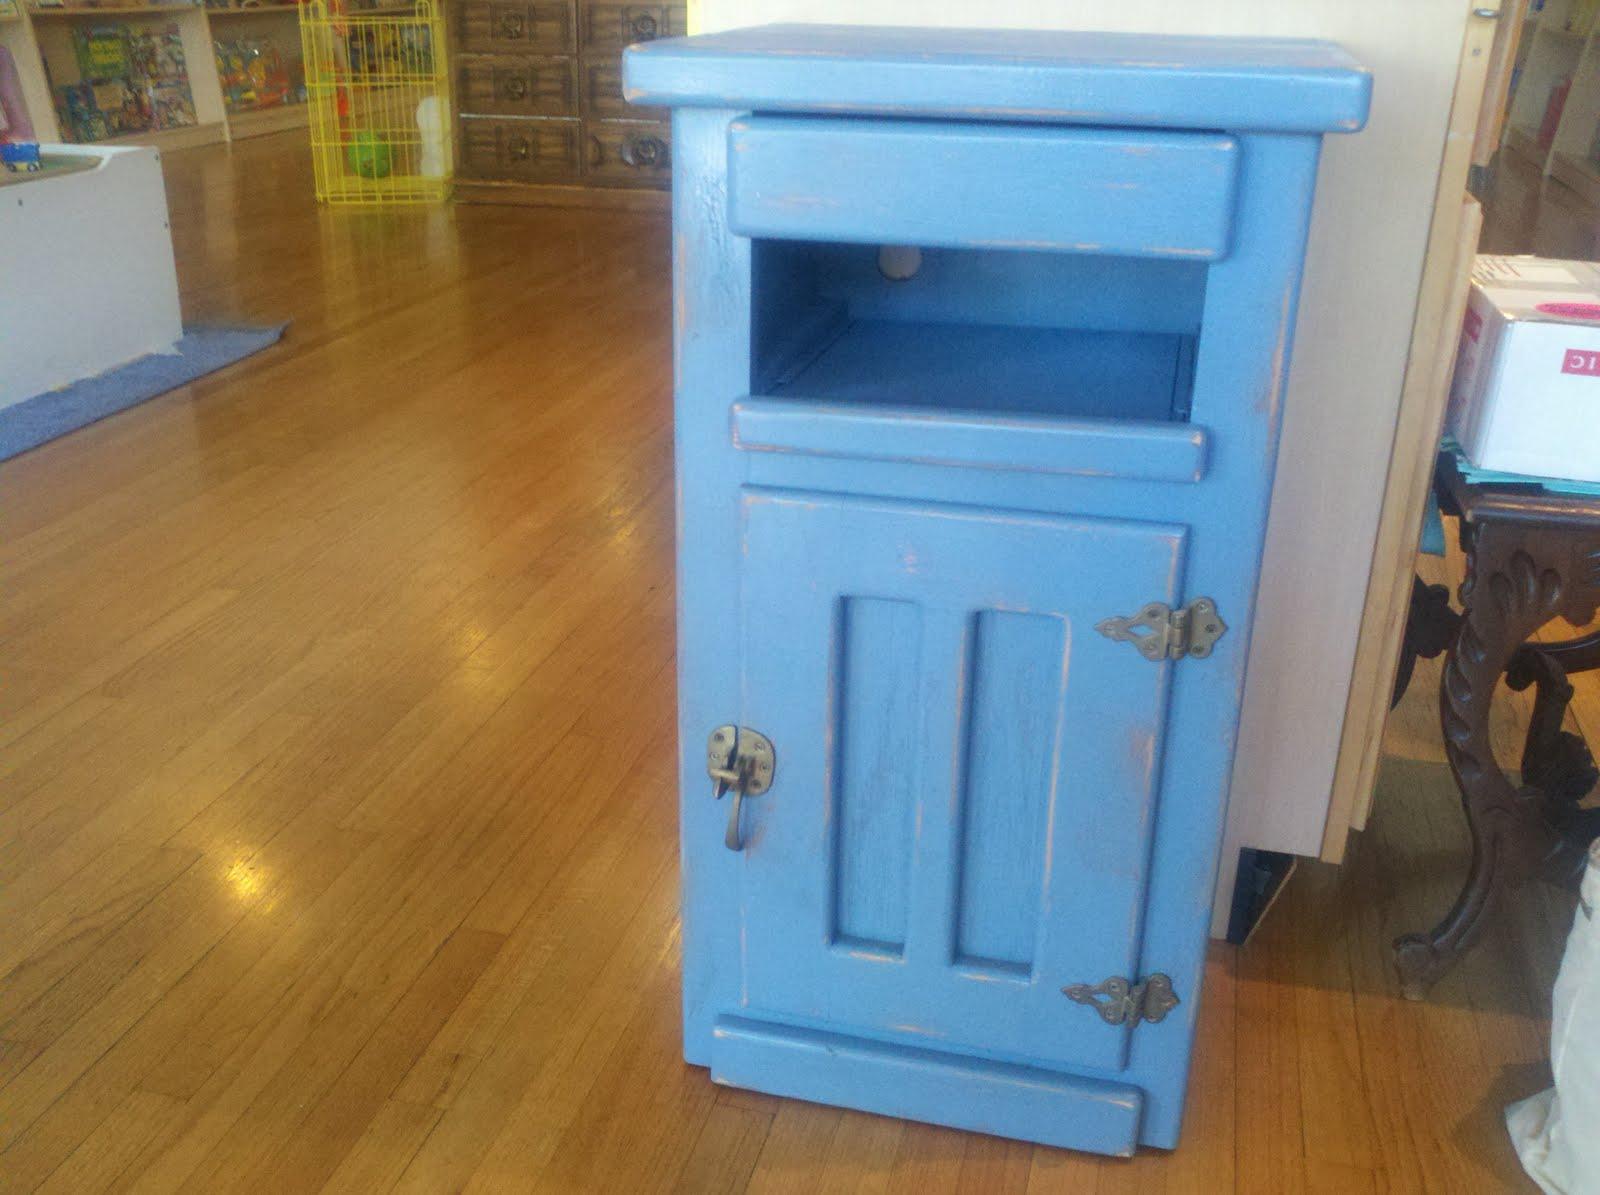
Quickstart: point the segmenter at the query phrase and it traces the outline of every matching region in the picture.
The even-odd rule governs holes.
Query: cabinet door
[[[1176,597],[1182,582],[1185,530],[1169,525],[750,489],[742,493],[741,659],[742,721],[776,745],[776,779],[770,791],[745,802],[740,906],[744,1008],[893,1040],[1112,1072],[1126,1065],[1126,1031],[1063,995],[1063,986],[1138,975],[1143,912],[1170,668],[1094,631],[1099,620]],[[1192,991],[1192,977],[1174,975],[1181,993]]]

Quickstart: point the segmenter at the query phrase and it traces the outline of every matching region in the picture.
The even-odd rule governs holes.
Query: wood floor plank
[[[329,1180],[321,1189],[328,1192],[384,1192],[393,1188],[423,1140],[437,1123],[442,1111],[435,1107],[391,1099],[384,1102]]]
[[[681,1195],[736,1195],[749,1189],[750,1178],[771,1128],[773,1117],[734,1106],[714,1102],[688,1157],[669,1187]],[[830,1185],[825,1178],[817,1185],[820,1190],[848,1189]]]
[[[185,1056],[192,1033],[219,1001],[300,915],[301,902],[313,903],[370,839],[308,820],[265,846],[246,872],[225,871],[224,880],[232,890],[216,925],[226,925],[228,906],[235,906],[237,919],[217,941],[208,940],[202,909],[151,962],[176,980],[110,1048],[91,1060],[93,1032],[99,1019],[125,1012],[125,992],[141,991],[147,1000],[152,993],[137,970],[104,998],[94,1011],[75,1024],[56,1049],[90,1060],[73,1084],[36,1119],[12,1148],[12,1158],[27,1150],[47,1169],[73,1149],[131,1092],[142,1089],[184,1103],[184,1098],[143,1086],[155,1068]],[[141,1155],[165,1134],[153,1133],[142,1145]],[[183,971],[185,952],[197,960]],[[187,1121],[179,1120],[167,1127],[176,1133]]]
[[[122,1172],[137,1155],[150,1137],[175,1122],[185,1112],[181,1102],[154,1093],[135,1091],[130,1093],[92,1133],[36,1188],[41,1195],[81,1195],[110,1189]]]
[[[1377,812],[1341,871],[1304,864],[1255,942],[1210,951],[1182,1145],[1122,1162],[720,1088],[680,1058],[669,233],[660,215],[466,206],[369,215],[317,211],[302,138],[288,135],[162,155],[186,315],[196,322],[294,321],[281,346],[0,465],[0,940],[0,1191],[456,1191],[1157,1192],[1467,1192],[1527,1189],[1498,1121],[1501,1105],[1541,1084],[1549,988],[1571,916],[1570,898],[1530,888],[1426,1005],[1400,999],[1388,941],[1442,914],[1465,867],[1467,844],[1438,738],[1436,662],[1425,662],[1390,727]],[[1600,734],[1600,677],[1578,678],[1569,728]],[[1495,744],[1514,755],[1529,706],[1525,693],[1500,703]],[[1453,584],[1460,554],[1423,568]]]

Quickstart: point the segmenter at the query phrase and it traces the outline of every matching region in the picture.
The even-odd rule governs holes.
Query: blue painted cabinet
[[[624,65],[629,99],[673,108],[685,1056],[728,1084],[1064,1146],[1117,1153],[1177,1143],[1320,135],[1362,126],[1370,80],[1336,46],[1307,42],[780,25],[634,47]]]

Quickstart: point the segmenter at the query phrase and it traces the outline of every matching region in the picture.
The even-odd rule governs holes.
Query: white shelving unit
[[[1592,202],[1600,202],[1600,163],[1594,156],[1600,131],[1600,20],[1600,4],[1588,0],[1548,0],[1528,13],[1504,137],[1505,146],[1535,164],[1545,176],[1556,178]]]
[[[268,31],[275,43],[298,58],[299,44],[297,6],[293,3],[258,4],[246,7],[208,8],[193,4],[108,4],[97,7],[36,7],[19,0],[13,10],[0,9],[0,40],[16,61],[23,94],[37,137],[44,142],[65,141],[57,113],[53,88],[75,83],[80,79],[73,41],[73,27],[85,24],[125,23],[137,27],[176,26],[180,34],[197,121],[196,125],[144,132],[93,143],[107,145],[130,144],[169,148],[216,143],[306,125],[308,105],[298,104],[258,110],[230,112],[225,103],[214,54],[214,40],[245,36],[253,27]]]

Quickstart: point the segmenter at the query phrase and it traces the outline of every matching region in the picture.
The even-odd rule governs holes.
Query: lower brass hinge
[[[1081,983],[1064,986],[1062,992],[1072,1001],[1093,1006],[1104,1021],[1112,1025],[1134,1025],[1141,1021],[1159,1023],[1180,1003],[1168,975],[1156,973],[1135,984],[1122,977],[1113,977],[1093,986]]]
[[[1095,628],[1099,633],[1113,640],[1133,643],[1143,656],[1154,661],[1189,657],[1204,658],[1210,654],[1214,645],[1228,630],[1211,598],[1200,597],[1177,609],[1160,602],[1149,603],[1133,616],[1114,616],[1101,621]]]

